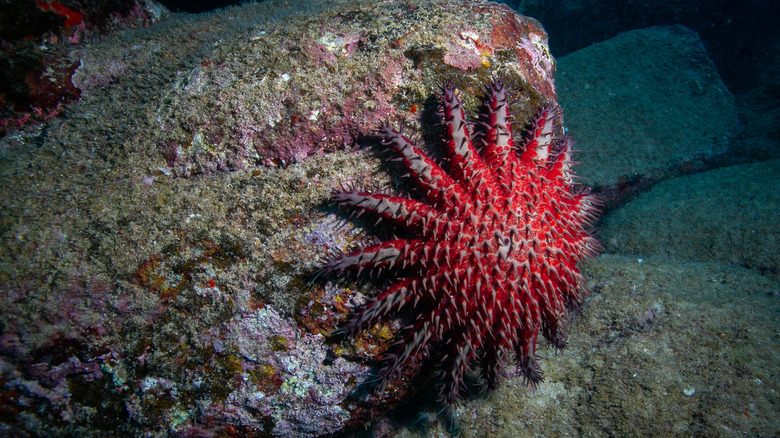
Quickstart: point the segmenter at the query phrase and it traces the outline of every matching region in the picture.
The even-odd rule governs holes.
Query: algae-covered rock
[[[453,80],[460,88],[478,88],[493,74],[516,80],[522,106],[516,110],[519,120],[527,120],[542,100],[556,99],[552,77],[555,64],[547,48],[546,35],[537,21],[513,13],[508,7],[486,2],[439,3],[423,2],[368,2],[338,3],[298,18],[259,22],[241,34],[222,41],[196,68],[181,71],[172,85],[162,88],[160,104],[154,115],[158,135],[154,140],[172,171],[183,176],[217,171],[244,169],[259,165],[284,165],[305,160],[310,155],[351,147],[359,137],[372,133],[380,120],[413,120],[436,109],[430,99],[444,80]]]
[[[643,255],[649,254],[696,261],[717,261],[750,267],[776,274],[780,272],[780,180],[777,175],[780,170],[780,159],[748,164],[732,166],[664,181],[608,215],[603,220],[600,228],[603,242],[608,252]]]
[[[67,56],[79,66],[71,79],[86,92],[59,116],[12,131],[0,139],[0,306],[1,435],[16,436],[265,436],[310,437],[331,434],[378,416],[407,392],[397,392],[384,401],[364,390],[373,378],[369,357],[392,337],[391,327],[379,327],[364,338],[340,343],[329,335],[372,291],[314,281],[321,258],[365,240],[354,226],[346,225],[326,203],[335,188],[358,183],[394,191],[389,171],[369,137],[359,145],[355,141],[373,130],[379,120],[429,127],[435,118],[434,94],[444,80],[452,80],[472,97],[493,74],[515,82],[513,112],[525,122],[541,101],[554,100],[553,64],[540,23],[491,2],[431,1],[390,2],[354,1],[293,2],[280,0],[248,4],[203,15],[176,14],[147,28],[125,30],[68,50]],[[471,97],[467,104],[474,110],[479,100]]]
[[[723,83],[697,34],[682,26],[659,26],[640,30],[630,31],[559,58],[559,68],[556,78],[561,105],[564,109],[566,128],[576,136],[581,153],[576,158],[583,163],[577,170],[584,183],[604,186],[617,183],[621,179],[632,179],[637,177],[660,178],[679,167],[726,151],[729,142],[738,132],[737,111],[734,98]]]

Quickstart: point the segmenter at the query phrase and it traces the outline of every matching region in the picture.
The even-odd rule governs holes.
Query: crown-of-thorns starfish
[[[507,91],[500,81],[487,86],[484,108],[472,138],[459,93],[452,84],[444,84],[440,110],[443,122],[448,170],[438,165],[406,137],[385,123],[378,128],[384,143],[400,155],[403,164],[422,190],[423,200],[384,194],[350,191],[336,194],[333,200],[341,206],[382,218],[407,231],[408,238],[398,238],[371,245],[328,261],[323,268],[336,275],[387,272],[395,275],[389,285],[350,318],[346,327],[352,334],[384,317],[393,317],[403,310],[414,317],[412,324],[400,331],[399,341],[387,351],[380,375],[385,383],[397,378],[407,365],[422,360],[439,362],[441,395],[448,403],[457,400],[464,391],[464,375],[477,363],[488,386],[493,389],[514,362],[526,381],[536,385],[543,377],[535,356],[537,338],[540,333],[557,349],[563,349],[568,308],[578,307],[586,288],[577,265],[581,259],[595,255],[601,247],[589,230],[597,212],[598,199],[577,189],[573,181],[572,140],[568,135],[559,136],[561,113],[555,103],[543,106],[532,121],[520,147],[515,146],[511,130]]]

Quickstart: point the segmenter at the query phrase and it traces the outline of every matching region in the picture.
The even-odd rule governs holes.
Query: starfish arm
[[[603,250],[601,243],[594,237],[587,232],[582,232],[579,238],[575,243],[575,246],[579,249],[575,252],[579,260],[592,258]]]
[[[363,270],[367,269],[372,273],[380,274],[383,269],[410,269],[414,270],[431,269],[439,269],[440,263],[449,263],[450,254],[445,246],[439,244],[434,240],[408,239],[395,239],[362,248],[329,261],[323,267],[324,272],[336,273],[340,276],[354,272],[359,277]],[[429,277],[423,277],[422,286],[427,289],[435,289],[440,276],[436,275]]]
[[[469,325],[453,329],[447,346],[447,352],[443,357],[441,362],[440,385],[440,397],[450,403],[458,400],[465,389],[464,377],[470,371],[473,360],[483,339],[475,319],[472,317],[469,321]]]
[[[561,180],[565,185],[570,186],[574,183],[574,174],[571,168],[577,163],[572,160],[574,139],[567,135],[563,135],[555,144],[554,149],[558,151],[555,159],[555,163],[547,174],[547,178]]]
[[[487,112],[483,117],[484,135],[483,139],[484,143],[482,155],[488,167],[496,176],[499,181],[512,181],[519,168],[510,123],[509,105],[507,92],[502,82],[494,82],[488,86],[485,100],[483,104]],[[514,191],[507,185],[505,189],[505,195],[511,195]]]
[[[467,198],[467,192],[435,162],[409,140],[400,133],[383,124],[378,131],[384,138],[383,144],[390,146],[402,157],[403,163],[413,177],[423,189],[427,199],[436,206],[443,206],[451,204],[457,205]]]
[[[482,328],[485,339],[483,351],[479,358],[480,360],[483,377],[489,388],[496,388],[497,384],[501,377],[506,377],[504,365],[509,353],[512,349],[512,333],[516,332],[511,328],[514,324],[510,318],[509,303],[502,299],[497,300],[498,296],[497,290],[493,288],[491,292],[492,299],[487,299],[482,302],[483,308],[480,314],[482,321]]]
[[[591,195],[586,195],[582,194],[576,197],[577,205],[577,211],[575,214],[582,224],[593,226],[597,219],[599,211],[599,208],[602,202],[598,197]]]
[[[394,345],[396,353],[386,353],[384,359],[387,363],[380,373],[383,378],[383,385],[397,377],[411,360],[415,360],[418,356],[426,354],[431,340],[438,341],[444,324],[441,311],[447,306],[448,300],[439,301],[438,306],[420,315],[412,325],[404,328],[404,337]]]
[[[379,274],[384,269],[393,269],[407,264],[410,257],[417,252],[416,248],[423,243],[417,240],[396,239],[365,247],[329,261],[323,266],[323,270],[328,273],[335,273],[340,276],[354,272],[359,277],[363,270],[367,269],[373,274]]]
[[[346,325],[347,329],[353,334],[363,327],[369,327],[380,318],[390,313],[397,312],[411,303],[415,308],[420,301],[429,301],[419,280],[413,277],[406,277],[387,288],[376,297],[371,299],[360,312],[356,313]]]
[[[544,271],[535,273],[532,277],[532,282],[537,299],[540,304],[542,333],[545,338],[560,351],[565,347],[565,342],[567,315],[565,306],[566,302],[564,295],[560,288],[555,285],[552,279],[548,278]]]
[[[341,206],[357,209],[361,212],[368,212],[382,219],[386,219],[420,235],[435,235],[444,231],[445,216],[427,204],[416,200],[397,196],[362,192],[345,192],[334,195],[333,200]]]
[[[518,342],[515,347],[515,354],[518,370],[524,377],[525,383],[535,386],[543,380],[543,374],[536,359],[536,344],[538,333],[536,329],[528,329],[519,331]]]
[[[443,117],[444,135],[447,152],[450,160],[451,172],[454,178],[462,183],[471,194],[481,194],[480,185],[488,181],[484,173],[485,167],[482,159],[477,152],[473,144],[463,110],[463,103],[457,90],[452,83],[446,83],[443,88],[441,108]]]
[[[501,304],[496,310],[496,317],[491,323],[491,327],[488,339],[484,344],[484,352],[480,358],[483,377],[487,383],[489,388],[495,389],[501,379],[509,377],[510,373],[506,370],[506,364],[510,362],[514,354],[515,348],[519,341],[519,333],[522,323],[519,319],[519,314],[512,299],[501,300]]]
[[[524,151],[521,157],[521,161],[528,162],[536,161],[542,163],[546,162],[549,157],[554,140],[554,132],[557,124],[560,123],[561,112],[559,107],[552,102],[539,110],[531,124],[529,131],[530,135],[525,142],[524,147]]]

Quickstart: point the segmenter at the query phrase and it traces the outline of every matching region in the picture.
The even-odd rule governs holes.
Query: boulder
[[[739,126],[734,98],[724,85],[697,34],[681,25],[655,27],[627,32],[560,58],[556,77],[560,103],[564,109],[565,125],[578,141],[578,160],[583,163],[576,169],[584,184],[605,186],[639,178],[655,180],[680,171],[680,167],[691,166],[693,162],[725,152],[729,143],[737,134]]]

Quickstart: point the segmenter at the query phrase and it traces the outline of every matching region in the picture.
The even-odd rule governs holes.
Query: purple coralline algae
[[[216,354],[233,356],[235,363],[235,381],[230,384],[230,390],[219,403],[202,404],[202,418],[213,424],[231,425],[246,431],[263,431],[275,436],[315,436],[340,430],[350,418],[350,412],[341,405],[355,384],[368,371],[367,367],[338,358],[328,361],[328,348],[325,344],[323,335],[302,332],[292,320],[269,306],[236,317],[221,327],[207,330],[201,333],[199,341],[209,346]],[[140,386],[141,393],[176,398],[193,388],[182,388],[180,383],[162,376],[145,377]],[[193,424],[190,410],[171,411],[166,413],[171,421],[188,433],[205,430],[202,425]],[[194,378],[190,380],[197,390],[199,380],[209,378],[198,374],[198,370],[191,370]],[[143,409],[139,402],[134,408],[140,413]]]
[[[259,410],[274,419],[274,434],[289,435],[306,427],[313,428],[309,431],[312,435],[331,433],[340,429],[350,417],[349,412],[338,404],[345,399],[355,382],[361,381],[369,370],[366,366],[349,362],[342,358],[335,358],[329,366],[315,367],[310,365],[328,362],[328,349],[324,344],[324,335],[303,333],[289,318],[285,318],[272,308],[266,307],[230,322],[222,347],[226,344],[231,345],[245,361],[245,372],[252,373],[252,365],[261,374],[271,367],[282,384],[273,391],[264,391],[256,385],[246,383],[227,397],[224,412],[229,412],[244,424],[260,423],[254,412]]]
[[[160,135],[156,141],[172,172],[179,175],[250,168],[259,165],[290,165],[311,155],[350,147],[385,118],[406,117],[426,100],[438,84],[435,79],[449,75],[458,76],[473,88],[496,71],[522,79],[530,99],[554,99],[554,61],[548,51],[545,32],[536,20],[518,15],[505,6],[479,2],[438,9],[428,2],[357,4],[340,10],[311,15],[304,20],[287,20],[253,27],[246,36],[222,43],[212,56],[194,69],[179,73],[174,86],[165,92],[156,115]]]

